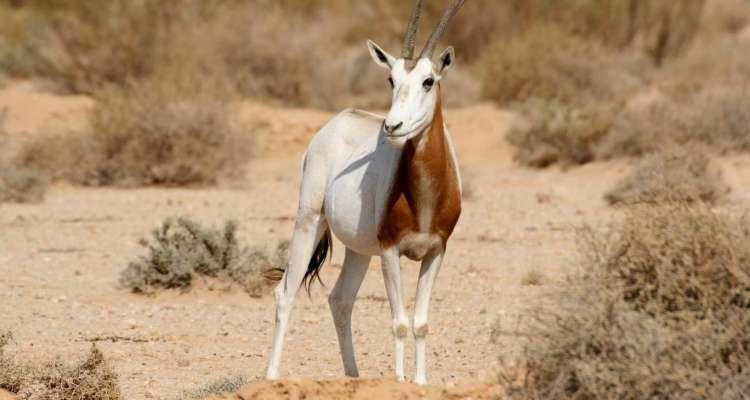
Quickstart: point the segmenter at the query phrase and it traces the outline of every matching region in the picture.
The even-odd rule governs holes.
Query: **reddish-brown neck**
[[[398,243],[403,236],[411,232],[438,234],[445,243],[451,233],[460,213],[460,191],[457,176],[445,135],[440,88],[437,84],[437,97],[432,123],[421,135],[407,142],[404,147],[399,166],[391,191],[386,217],[381,225],[379,237],[384,247]]]

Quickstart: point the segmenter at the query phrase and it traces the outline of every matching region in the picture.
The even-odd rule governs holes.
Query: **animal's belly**
[[[379,218],[376,203],[376,187],[377,183],[368,177],[364,167],[338,175],[329,183],[325,197],[324,212],[329,225],[333,233],[344,245],[361,254],[376,255],[380,253],[380,245],[378,239]]]

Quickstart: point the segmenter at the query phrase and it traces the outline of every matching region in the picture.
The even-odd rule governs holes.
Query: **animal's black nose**
[[[403,122],[399,122],[398,124],[389,126],[388,124],[384,123],[384,129],[387,133],[391,134],[392,133],[398,129],[403,125]]]

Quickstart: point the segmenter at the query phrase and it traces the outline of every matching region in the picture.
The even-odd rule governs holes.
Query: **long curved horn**
[[[416,39],[423,0],[416,0],[411,15],[405,36],[402,51],[402,58],[407,59],[412,59],[414,55],[414,51],[416,43]]]
[[[420,58],[431,58],[439,41],[452,17],[456,14],[465,1],[466,0],[454,0],[442,16],[441,19],[429,38],[419,57]]]

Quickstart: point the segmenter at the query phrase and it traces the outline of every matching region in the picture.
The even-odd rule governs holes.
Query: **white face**
[[[390,74],[388,80],[392,93],[392,103],[383,126],[385,137],[393,144],[403,144],[408,140],[420,134],[432,121],[438,94],[437,85],[452,64],[454,57],[453,49],[449,48],[441,54],[438,67],[426,58],[421,58],[411,70],[407,70],[405,60],[395,58],[369,40],[368,47],[373,58],[377,64],[389,70]]]

